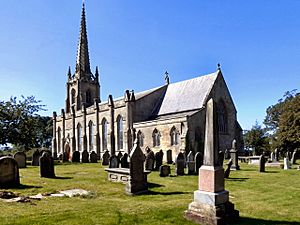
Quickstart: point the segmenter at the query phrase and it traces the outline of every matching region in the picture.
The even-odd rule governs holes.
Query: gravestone
[[[49,178],[53,178],[55,177],[54,168],[54,161],[53,157],[48,154],[48,152],[44,152],[40,158],[39,165],[40,163],[40,176],[42,177]]]
[[[14,154],[14,159],[17,161],[19,169],[20,168],[26,168],[26,154],[23,152],[19,152],[21,151],[17,152]]]
[[[292,167],[290,167],[290,163],[288,157],[284,157],[284,170],[288,170]]]
[[[80,152],[78,151],[74,151],[72,157],[72,162],[80,162]]]
[[[160,167],[163,163],[163,156],[164,154],[162,150],[161,150],[155,154],[155,170],[159,170]]]
[[[134,145],[130,153],[130,166],[129,171],[130,169],[130,177],[129,181],[126,185],[125,189],[127,194],[132,195],[147,193],[148,191],[147,175],[144,172],[144,166],[145,156],[139,145],[137,138],[134,143]]]
[[[159,169],[160,174],[159,172],[160,177],[165,177],[170,175],[170,170],[171,172],[170,167],[169,165],[161,165]]]
[[[172,164],[173,163],[172,154],[172,150],[167,150],[166,155],[167,153],[167,164]]]
[[[19,173],[19,169],[17,161],[14,158],[5,156],[0,158],[0,187],[6,187],[15,186],[20,184]]]
[[[226,150],[225,148],[225,152],[224,155],[225,159],[230,159],[230,153],[227,148]]]
[[[36,152],[35,150],[32,156],[32,166],[39,166],[39,159],[41,156],[40,152],[38,151],[40,150],[36,150]]]
[[[293,155],[292,153],[291,164],[295,164],[296,162],[296,158],[297,150],[294,150]]]
[[[97,153],[94,151],[93,150],[90,154],[90,162],[93,163],[97,163],[98,157]]]
[[[120,160],[121,168],[129,168],[128,155],[127,153],[123,153],[125,154],[122,156]]]
[[[154,163],[155,157],[153,151],[149,149],[147,149],[146,155],[145,166],[145,170],[152,171],[154,167]]]
[[[230,158],[232,158],[233,166],[232,164],[231,170],[239,170],[240,168],[238,164],[238,151],[236,147],[236,141],[235,138],[232,142],[232,149],[230,151]]]
[[[85,151],[82,151],[81,156],[81,162],[84,163],[89,163],[89,154],[87,150],[83,150]]]
[[[234,205],[229,200],[229,192],[224,189],[224,171],[223,167],[219,165],[218,153],[219,151],[219,135],[218,128],[217,107],[212,98],[206,103],[206,118],[204,154],[204,161],[199,171],[199,188],[194,193],[194,201],[189,204],[188,209],[185,213],[186,218],[200,224],[221,225],[228,224],[228,222],[232,222],[239,217],[239,212],[234,209]]]
[[[270,156],[271,160],[271,162],[275,162],[275,156],[274,152],[271,152]]]
[[[227,165],[227,167],[224,173],[224,178],[229,178],[231,168],[232,164],[232,159],[229,159],[229,160],[226,165]]]
[[[109,161],[110,155],[108,151],[109,150],[106,150],[103,155],[102,158],[102,165],[106,165],[105,166],[109,165]]]
[[[120,160],[123,155],[122,152],[119,151],[117,157],[119,161],[120,164]]]
[[[199,169],[203,164],[203,156],[201,152],[197,152],[195,156],[195,170],[197,175],[199,173]]]
[[[219,162],[220,166],[224,167],[223,166],[224,158],[224,152],[223,151],[219,151],[219,156],[218,156],[219,158]]]
[[[116,155],[112,155],[109,159],[109,168],[119,168],[119,161],[117,156]]]
[[[279,161],[279,152],[277,148],[274,150],[275,161],[277,161],[275,162]]]
[[[259,172],[265,172],[265,165],[266,161],[265,160],[264,154],[262,154],[259,158]]]
[[[183,153],[180,152],[177,156],[176,159],[176,166],[175,173],[177,176],[184,175],[185,161],[185,159]]]
[[[195,160],[194,155],[192,151],[191,150],[187,156],[187,163],[186,161],[188,171],[188,175],[193,175],[195,172]]]

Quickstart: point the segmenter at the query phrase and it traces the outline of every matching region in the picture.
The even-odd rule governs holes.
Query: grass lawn
[[[157,172],[152,172],[148,177],[150,194],[138,196],[126,196],[124,184],[107,182],[105,168],[99,163],[97,164],[60,164],[55,167],[57,179],[39,178],[39,167],[30,167],[20,170],[21,184],[20,188],[8,190],[26,196],[41,193],[51,193],[63,190],[79,188],[91,191],[91,195],[86,197],[60,198],[55,197],[39,200],[33,200],[33,204],[27,203],[5,203],[0,200],[0,224],[31,224],[70,224],[74,225],[81,224],[87,225],[98,224],[149,224],[154,225],[159,224],[194,224],[184,219],[183,215],[193,197],[193,192],[197,190],[198,176],[169,177],[161,178]],[[241,171],[231,171],[230,178],[226,180],[226,190],[230,190],[230,200],[240,212],[241,219],[235,224],[254,225],[293,225],[300,224],[300,172],[295,169],[285,171],[278,168],[266,168],[267,172],[263,173],[257,172],[258,167],[240,163]],[[172,166],[172,175],[175,170]]]

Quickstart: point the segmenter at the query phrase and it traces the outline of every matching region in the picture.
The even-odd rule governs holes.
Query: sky
[[[191,0],[186,1],[174,0],[154,0],[150,1],[130,0],[86,0],[86,14],[91,68],[99,67],[101,86],[101,100],[106,101],[109,93],[116,97],[123,96],[126,89],[137,92],[164,85],[164,72],[168,71],[172,83],[215,72],[218,62],[237,109],[237,117],[243,129],[251,129],[257,120],[261,125],[266,114],[266,108],[276,103],[287,90],[300,89],[300,0]],[[12,96],[34,96],[45,104],[47,111],[41,114],[51,116],[53,111],[59,112],[65,105],[67,73],[69,65],[74,73],[75,67],[82,4],[82,0],[11,0],[7,1],[1,0],[0,15],[0,100],[7,100]]]

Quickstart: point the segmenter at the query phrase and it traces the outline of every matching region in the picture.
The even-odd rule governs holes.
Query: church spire
[[[81,74],[85,75],[87,74],[91,74],[89,56],[88,47],[88,43],[86,26],[85,7],[85,3],[83,2],[82,8],[81,23],[79,39],[77,52],[76,71],[80,78],[82,76]]]

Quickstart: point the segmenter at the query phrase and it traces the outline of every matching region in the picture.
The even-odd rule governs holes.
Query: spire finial
[[[68,69],[68,73],[67,76],[68,74],[68,79],[72,79],[71,69],[70,65]]]
[[[167,84],[171,83],[170,82],[169,74],[166,69],[165,76],[165,83]]]
[[[217,65],[217,69],[220,70],[221,70],[221,66],[219,62]]]

